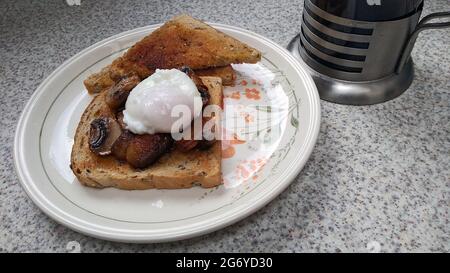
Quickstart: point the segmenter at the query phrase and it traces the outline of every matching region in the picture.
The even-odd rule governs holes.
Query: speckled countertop
[[[0,1],[0,251],[17,252],[25,251],[52,252],[65,252],[69,241],[79,241],[82,251],[134,251],[165,252],[169,251],[210,252],[228,251],[233,252],[304,252],[367,251],[367,247],[379,245],[382,252],[407,251],[450,251],[450,36],[448,31],[427,31],[422,33],[412,54],[416,64],[416,78],[412,86],[404,95],[388,103],[367,107],[345,106],[322,102],[322,126],[317,146],[305,168],[287,190],[259,212],[229,227],[205,236],[173,243],[138,245],[114,243],[83,236],[60,225],[50,219],[35,206],[22,189],[15,173],[12,158],[15,127],[23,107],[39,83],[65,60],[94,43],[115,34],[134,28],[165,21],[175,14],[187,13],[205,20],[235,25],[257,32],[285,46],[298,30],[302,7],[301,0],[225,1],[93,1],[81,0],[81,6],[69,6],[65,0],[49,1]],[[448,0],[433,0],[426,3],[425,14],[450,8]]]

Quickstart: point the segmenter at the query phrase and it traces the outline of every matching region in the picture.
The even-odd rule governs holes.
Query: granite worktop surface
[[[298,31],[303,4],[301,0],[223,1],[208,0],[180,1],[93,1],[81,0],[81,6],[67,4],[65,0],[43,1],[11,1],[1,0],[0,8],[0,251],[15,252],[23,251],[64,252],[69,241],[79,242],[82,252],[103,251],[144,251],[157,252],[178,251],[201,252],[279,252],[349,252],[374,250],[383,252],[406,251],[450,251],[450,36],[448,30],[431,30],[422,33],[413,52],[416,69],[416,77],[410,89],[398,99],[379,105],[360,107],[338,105],[322,101],[322,123],[317,145],[308,163],[292,184],[279,196],[257,213],[229,227],[204,236],[172,243],[137,245],[108,242],[82,235],[56,223],[39,210],[22,190],[13,166],[13,142],[17,121],[27,101],[41,81],[68,58],[92,44],[115,34],[138,27],[165,21],[175,14],[186,13],[205,20],[239,26],[263,35],[285,46]],[[450,9],[448,0],[426,1],[424,14]]]

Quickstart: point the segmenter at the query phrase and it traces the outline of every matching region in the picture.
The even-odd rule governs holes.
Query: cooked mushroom
[[[134,134],[127,130],[123,130],[121,135],[119,137],[114,143],[111,149],[112,155],[116,158],[123,161],[126,161],[127,150],[129,145],[131,141],[135,136]]]
[[[102,156],[111,154],[111,149],[114,143],[121,134],[121,130],[120,126],[117,121],[112,118],[108,117],[103,117],[95,119],[91,123],[89,141],[89,146],[92,152]]]
[[[216,141],[217,140],[215,136],[215,126],[214,124],[210,131],[205,130],[205,128],[204,127],[203,134],[203,139],[199,141],[199,142],[196,147],[201,150],[206,150],[210,148]]]
[[[214,145],[215,142],[216,144],[216,140],[201,140],[197,146],[198,146],[198,149],[203,150],[207,150]]]
[[[183,152],[187,152],[193,149],[198,145],[199,141],[197,140],[192,140],[194,139],[188,140],[182,139],[175,142],[175,148]]]
[[[179,69],[179,70],[183,72],[187,75],[189,76],[196,86],[202,98],[202,100],[203,106],[207,105],[209,100],[209,95],[207,87],[204,85],[202,81],[195,73],[191,68],[187,66],[184,66]]]
[[[198,82],[202,82],[201,81],[195,74],[194,70],[193,70],[188,66],[182,66],[182,67],[178,69],[190,77],[194,82],[197,85]]]
[[[126,159],[128,163],[132,166],[136,168],[145,168],[153,163],[171,147],[173,140],[170,134],[147,134],[143,135],[136,135],[131,141],[128,146],[126,155]]]
[[[209,93],[208,92],[206,87],[202,85],[203,86],[197,86],[197,87],[202,99],[202,105],[205,106],[208,104],[210,97]]]
[[[123,79],[109,89],[106,94],[105,101],[110,108],[110,109],[114,111],[122,107],[125,103],[131,90],[140,82],[140,78],[135,75]]]
[[[175,142],[175,148],[182,152],[188,152],[193,149],[197,148],[201,150],[206,150],[210,148],[216,141],[215,136],[216,129],[216,125],[214,122],[210,129],[205,128],[207,122],[211,122],[216,121],[216,117],[215,116],[211,117],[203,117],[202,120],[203,125],[202,136],[201,134],[202,139],[198,139],[198,134],[196,138],[194,124],[191,125],[191,139],[180,139]]]
[[[127,129],[126,128],[126,125],[124,121],[124,116],[123,111],[121,111],[117,113],[116,116],[117,121],[123,130]]]

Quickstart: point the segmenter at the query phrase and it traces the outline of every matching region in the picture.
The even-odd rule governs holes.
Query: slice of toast
[[[233,63],[255,63],[261,60],[261,53],[257,50],[221,32],[206,24],[187,15],[181,15],[175,17],[131,47],[124,55],[114,60],[112,64],[106,67],[99,72],[91,75],[84,82],[87,89],[90,93],[98,93],[112,85],[116,81],[131,74],[137,74],[143,79],[152,74],[156,68],[163,69],[178,68],[182,66],[188,66],[195,70],[227,66]]]
[[[222,80],[222,85],[224,86],[228,86],[233,85],[236,78],[235,72],[231,65],[220,67],[216,67],[205,69],[195,70],[195,74],[199,76],[205,76],[220,77]]]
[[[84,81],[84,84],[90,94],[100,93],[102,91],[114,85],[115,81],[110,77],[111,65],[108,65],[99,72],[91,75]],[[222,85],[227,86],[233,85],[236,77],[235,72],[231,65],[226,65],[228,66],[216,67],[195,70],[196,75],[203,76],[220,77],[222,81]],[[145,78],[146,75],[142,75],[141,78]]]
[[[82,116],[75,135],[71,156],[71,168],[78,179],[83,185],[97,188],[112,187],[129,190],[138,190],[155,188],[162,189],[172,189],[187,188],[197,185],[207,188],[221,184],[221,143],[218,139],[208,150],[195,150],[184,153],[177,150],[173,150],[165,154],[156,162],[144,170],[133,169],[129,164],[118,161],[112,156],[99,156],[91,152],[88,141],[91,121],[101,116],[114,117],[113,113],[106,104],[104,98],[106,91],[96,96],[86,109]],[[216,77],[200,77],[208,89],[210,96],[210,104],[222,106],[223,97],[221,79]]]

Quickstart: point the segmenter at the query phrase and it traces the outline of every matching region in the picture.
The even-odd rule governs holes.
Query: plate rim
[[[22,111],[16,127],[14,139],[13,156],[14,166],[21,185],[28,196],[48,217],[65,226],[80,233],[90,236],[111,241],[139,243],[165,242],[185,239],[198,236],[218,230],[237,222],[245,218],[259,210],[281,194],[294,180],[301,171],[310,157],[317,141],[321,122],[321,111],[320,100],[316,85],[307,70],[304,63],[297,59],[279,44],[257,33],[238,27],[217,23],[212,23],[208,22],[208,24],[221,29],[230,29],[263,41],[273,47],[286,59],[293,64],[293,69],[298,73],[303,74],[304,83],[308,90],[311,110],[312,128],[306,138],[306,149],[302,157],[297,158],[297,162],[281,184],[271,191],[266,193],[254,204],[246,208],[246,210],[238,214],[231,215],[223,221],[195,230],[189,230],[179,234],[162,236],[148,233],[143,235],[124,234],[123,232],[102,232],[73,222],[65,216],[66,212],[61,210],[52,202],[46,198],[36,186],[21,157],[21,153],[26,153],[21,148],[21,144],[24,138],[23,134],[30,116],[30,111],[33,106],[35,101],[45,89],[43,88],[55,75],[72,62],[86,53],[104,44],[116,39],[145,30],[153,30],[163,24],[154,24],[133,29],[119,33],[104,39],[82,50],[65,61],[54,70],[40,83],[26,103]]]

